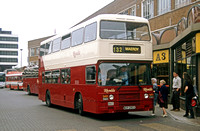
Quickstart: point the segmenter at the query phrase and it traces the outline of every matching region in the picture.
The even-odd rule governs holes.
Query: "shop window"
[[[90,66],[86,67],[86,83],[89,84],[95,84],[96,82],[96,70],[95,66]]]
[[[165,80],[167,85],[169,85],[169,63],[162,63],[160,64],[154,64],[153,67],[152,73],[153,72],[152,74],[154,78],[157,78],[158,85],[160,80]]]
[[[68,69],[62,69],[61,72],[61,83],[64,84],[70,84],[71,79],[71,75],[70,68],[66,68]]]
[[[176,48],[175,54],[175,58],[174,69],[178,74],[181,79],[184,72],[186,72],[188,73],[193,81],[193,85],[196,85],[196,76],[197,72],[196,63],[197,65],[196,60],[196,56],[194,51],[195,45],[194,43],[193,45],[194,39],[189,40],[187,43],[185,43],[180,46]],[[182,78],[182,81],[181,96],[185,97],[183,96],[185,96],[184,89],[184,84],[185,82]]]

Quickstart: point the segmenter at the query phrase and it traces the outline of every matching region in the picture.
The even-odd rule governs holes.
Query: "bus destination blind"
[[[113,53],[129,53],[140,54],[141,52],[141,47],[139,46],[127,46],[117,45],[113,45]]]

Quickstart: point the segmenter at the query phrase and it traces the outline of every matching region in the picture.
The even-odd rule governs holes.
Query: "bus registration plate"
[[[136,106],[124,106],[123,109],[125,110],[129,110],[136,109]]]

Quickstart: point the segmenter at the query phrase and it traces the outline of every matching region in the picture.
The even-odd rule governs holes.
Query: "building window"
[[[126,10],[120,13],[118,14],[127,15],[128,15],[128,10]]]
[[[36,55],[39,56],[39,54],[40,48],[38,46],[36,49]]]
[[[165,13],[171,10],[171,0],[158,0],[158,15],[164,14]]]
[[[144,0],[142,3],[142,17],[146,18],[147,19],[153,18],[154,16],[154,0]]]
[[[179,8],[189,4],[191,3],[191,0],[175,0],[175,8]]]
[[[16,58],[0,58],[0,62],[4,62],[13,63],[14,61],[14,63],[18,62],[18,59]]]
[[[130,15],[135,16],[136,16],[136,5],[134,5],[131,9]]]
[[[18,56],[18,51],[0,51],[0,55],[5,55]]]
[[[35,56],[35,48],[30,48],[30,56]]]
[[[9,48],[18,49],[18,44],[8,44],[0,43],[0,48]]]
[[[18,42],[18,37],[0,37],[0,41],[9,41]]]

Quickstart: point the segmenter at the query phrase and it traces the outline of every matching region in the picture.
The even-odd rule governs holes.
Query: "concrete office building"
[[[0,28],[0,72],[4,71],[5,69],[9,69],[13,67],[11,66],[16,66],[18,63],[18,36],[11,33],[13,32],[9,31],[5,31],[1,29],[3,28]]]

